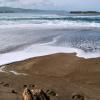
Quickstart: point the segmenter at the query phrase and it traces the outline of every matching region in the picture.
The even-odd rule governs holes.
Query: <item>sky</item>
[[[59,10],[64,10],[68,11],[77,10],[87,10],[100,11],[100,0],[0,0],[0,6],[4,6],[15,7],[25,8],[40,9],[45,9],[54,10],[52,9]]]

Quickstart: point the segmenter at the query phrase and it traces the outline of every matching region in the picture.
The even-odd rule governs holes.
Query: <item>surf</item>
[[[4,15],[4,14],[0,16],[0,61],[0,65],[8,64],[9,63],[23,60],[34,57],[43,56],[52,54],[57,53],[76,53],[76,56],[81,57],[85,59],[94,58],[100,57],[100,25],[99,20],[100,22],[100,16],[82,16],[62,15],[55,15],[57,14],[51,15],[35,15],[31,14],[31,15],[19,14],[11,15],[13,14],[8,14]]]

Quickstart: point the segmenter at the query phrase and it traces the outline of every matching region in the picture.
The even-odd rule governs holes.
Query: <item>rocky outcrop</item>
[[[49,96],[41,89],[33,89],[35,88],[31,89],[25,88],[22,94],[22,100],[50,100]]]

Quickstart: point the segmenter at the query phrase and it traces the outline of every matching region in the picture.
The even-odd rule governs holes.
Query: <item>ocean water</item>
[[[100,15],[72,15],[67,13],[65,14],[46,14],[23,13],[5,13],[7,14],[1,13],[0,16],[0,65],[22,60],[33,57],[41,56],[46,55],[57,53],[76,53],[76,56],[85,58],[86,59],[91,58],[95,58],[100,57]]]

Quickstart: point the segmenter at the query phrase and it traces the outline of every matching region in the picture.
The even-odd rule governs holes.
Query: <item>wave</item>
[[[94,16],[88,16],[82,15],[84,16],[79,16],[73,15],[73,16],[69,14],[70,15],[66,14],[68,15],[58,15],[54,14],[50,15],[51,14],[41,15],[37,14],[37,15],[32,14],[26,15],[28,14],[4,14],[2,15],[1,13],[0,20],[0,28],[7,27],[5,28],[10,27],[36,27],[34,26],[39,27],[43,27],[43,26],[47,28],[49,27],[53,27],[58,28],[56,27],[60,28],[59,27],[63,28],[72,27],[100,27],[100,15]]]
[[[75,21],[41,21],[37,22],[29,22],[31,23],[27,22],[26,23],[24,22],[25,23],[21,22],[12,22],[6,23],[8,22],[2,22],[2,25],[1,23],[0,28],[15,28],[13,27],[17,28],[15,27],[20,28],[29,28],[40,29],[38,28],[43,29],[60,29],[75,28],[81,28],[79,27],[88,28],[94,28],[92,27],[96,28],[100,28],[100,23],[90,22],[92,23],[87,22]]]
[[[4,16],[6,17],[2,16],[4,17],[0,16],[0,20],[63,20],[76,19],[85,19],[83,20],[87,19],[98,20],[100,20],[100,15],[96,16],[73,16],[69,15],[68,17],[68,15],[66,16],[52,15],[35,15],[37,16],[33,15],[34,16],[30,15],[32,16],[28,16],[24,15],[26,16],[16,16],[18,17],[14,16],[16,17],[12,16]]]
[[[54,20],[63,21],[80,21],[91,22],[95,22],[100,23],[100,16],[99,15],[97,16],[73,16],[69,15],[65,16],[51,15],[34,15],[32,16],[33,15],[29,16],[24,15],[26,16],[21,16],[13,17],[15,16],[11,17],[13,16],[7,16],[3,17],[5,16],[1,17],[3,16],[0,17],[0,21],[35,21],[33,20],[37,21],[40,20],[38,21],[42,20],[43,22],[43,20],[48,21],[56,21]]]
[[[80,22],[94,23],[100,23],[100,17],[96,18],[97,17],[80,17],[76,16],[78,17],[55,17],[57,18],[53,17],[55,18],[51,17],[44,17],[46,18],[42,17],[44,18],[41,17],[37,18],[39,17],[35,18],[0,18],[1,23],[2,22],[5,22],[10,23],[8,22],[16,23],[20,22],[18,23],[23,22],[26,21],[24,22],[34,23],[32,24],[37,23],[47,22],[51,22],[55,21],[53,22],[57,21],[55,22],[59,21],[57,22],[61,21],[66,22],[70,21],[73,22],[71,21]]]
[[[100,57],[100,34],[99,36],[100,30],[100,16],[73,16],[67,15],[69,16],[47,15],[29,15],[31,16],[23,15],[19,16],[18,14],[17,16],[15,15],[13,16],[8,14],[4,17],[0,16],[0,51],[4,51],[0,54],[0,65],[7,64],[12,62],[24,60],[33,57],[42,56],[57,53],[76,53],[76,56],[85,58],[86,59],[91,58],[95,58]]]

